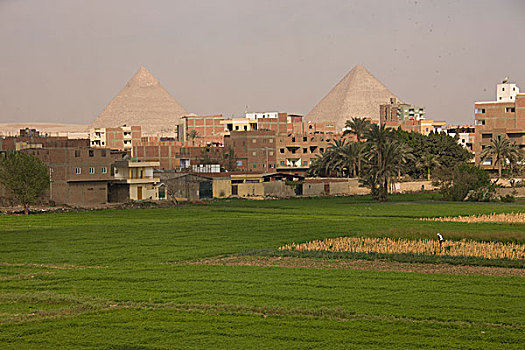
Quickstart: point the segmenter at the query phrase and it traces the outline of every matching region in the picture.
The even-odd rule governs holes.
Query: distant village
[[[494,138],[511,139],[522,151],[525,147],[525,94],[520,94],[518,86],[506,80],[496,86],[496,101],[474,102],[474,125],[452,125],[425,117],[425,107],[403,102],[362,66],[356,66],[305,116],[278,111],[247,112],[239,117],[226,118],[222,115],[196,115],[188,112],[167,92],[147,69],[141,68],[87,129],[67,130],[51,127],[45,128],[25,127],[14,133],[0,129],[0,153],[12,150],[27,152],[42,160],[49,167],[50,186],[45,203],[84,206],[146,200],[196,200],[210,198],[243,197],[285,197],[305,195],[345,195],[370,193],[348,170],[343,176],[311,176],[311,165],[338,141],[355,142],[359,136],[350,130],[347,122],[354,118],[363,118],[372,124],[424,135],[445,133],[455,138],[456,142],[473,155],[472,162],[495,172],[495,161],[479,156]],[[395,184],[391,190],[401,192],[433,188],[430,177]],[[13,204],[8,192],[0,185],[0,206]]]

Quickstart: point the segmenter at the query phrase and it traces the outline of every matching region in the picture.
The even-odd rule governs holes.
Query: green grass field
[[[281,348],[329,348],[398,349],[443,348],[522,349],[525,343],[525,278],[517,276],[462,275],[390,271],[250,266],[197,265],[187,263],[201,259],[274,249],[284,244],[346,235],[434,238],[439,231],[447,238],[525,242],[525,224],[465,223],[419,221],[420,217],[446,216],[525,211],[524,203],[449,203],[434,201],[428,196],[394,196],[390,202],[379,204],[364,198],[329,198],[257,201],[228,200],[163,209],[77,212],[23,216],[0,216],[0,349],[68,349]]]

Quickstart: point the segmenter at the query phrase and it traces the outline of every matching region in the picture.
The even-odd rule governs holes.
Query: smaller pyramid
[[[181,117],[187,114],[186,110],[163,88],[155,77],[146,69],[146,68],[141,67],[129,81],[123,89],[111,101],[94,121],[90,126],[94,128],[113,127],[118,127],[123,125],[132,126],[142,126],[142,135],[157,135],[165,133],[173,133],[177,126]]]
[[[393,98],[402,103],[391,91],[361,65],[357,65],[306,115],[305,119],[309,121],[335,121],[337,128],[343,128],[347,120],[349,120],[354,117],[367,117],[379,120],[380,104],[390,103],[390,99]]]

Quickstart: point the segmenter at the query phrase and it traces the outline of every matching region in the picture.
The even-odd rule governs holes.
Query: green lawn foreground
[[[447,237],[525,242],[524,224],[485,224],[420,222],[419,217],[462,215],[525,210],[523,203],[500,204],[442,203],[415,196],[396,196],[391,202],[378,204],[363,198],[333,198],[257,201],[223,201],[164,209],[102,211],[20,216],[0,216],[0,349],[36,348],[151,349],[195,348],[418,348],[427,347],[449,349],[456,348],[521,349],[525,343],[525,283],[524,278],[388,272],[267,267],[187,265],[184,261],[278,247],[285,243],[345,235],[395,236],[412,238],[432,237],[439,231]]]

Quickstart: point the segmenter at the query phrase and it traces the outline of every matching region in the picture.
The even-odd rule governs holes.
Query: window
[[[89,157],[93,157],[94,155],[94,150],[89,150]]]
[[[515,112],[515,108],[513,107],[506,107],[505,110],[506,113],[513,113]]]
[[[309,163],[307,161],[303,161],[303,165],[307,165]]]
[[[106,167],[102,167],[101,169],[101,173],[104,174],[108,173],[107,172],[107,168]]]
[[[284,165],[286,163],[284,161],[280,161],[280,165]]]
[[[324,152],[324,148],[321,148],[319,149],[321,154],[322,153]]]
[[[252,152],[252,156],[256,156],[256,152]]]
[[[280,153],[283,154],[285,153],[285,149],[284,148],[280,148]]]
[[[307,153],[308,149],[307,148],[303,148],[303,153]]]
[[[269,143],[273,143],[273,139],[269,139]]]
[[[307,137],[305,137],[307,136],[303,137],[303,142],[307,142]]]
[[[292,142],[295,142],[295,137],[292,137]]]
[[[102,157],[106,157],[106,150],[104,149],[105,150],[101,150],[101,155]]]
[[[475,125],[485,125],[485,120],[475,120]]]
[[[81,174],[81,168],[75,168],[75,174]]]
[[[272,152],[271,150],[269,153],[270,156],[273,156],[274,154],[273,150]]]
[[[505,91],[505,88],[503,86],[502,91]]]
[[[94,174],[95,172],[95,168],[91,167],[89,169],[89,174]]]
[[[475,113],[478,114],[485,114],[486,112],[485,108],[477,108],[476,110],[475,108]]]
[[[80,150],[75,150],[75,157],[80,157]]]
[[[256,139],[252,139],[252,143],[256,143]]]
[[[254,170],[256,168],[256,164],[253,164],[252,168],[253,166]]]

